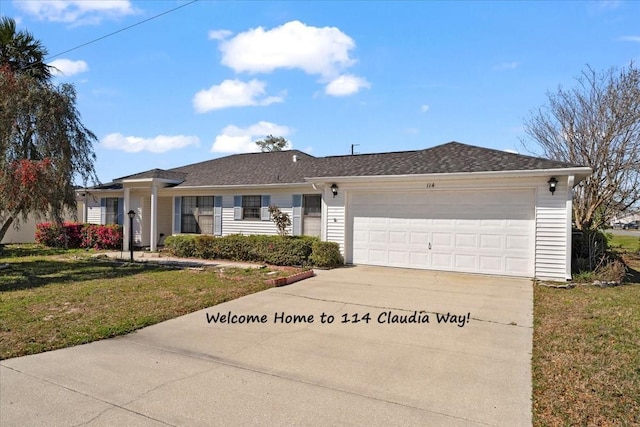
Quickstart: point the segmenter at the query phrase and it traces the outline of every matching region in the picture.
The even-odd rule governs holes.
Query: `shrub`
[[[191,235],[178,235],[176,236],[168,236],[165,240],[165,247],[172,255],[180,257],[193,257],[196,255],[196,251],[195,236]]]
[[[122,227],[115,225],[104,225],[84,224],[65,222],[61,226],[55,223],[47,222],[37,224],[35,238],[37,243],[50,247],[83,248],[106,249],[112,249],[121,247],[122,243]]]
[[[312,246],[312,252],[309,260],[314,266],[329,268],[333,268],[344,264],[344,260],[340,252],[340,249],[338,244],[334,242],[315,241]]]
[[[121,248],[123,243],[123,231],[121,226],[112,224],[110,225],[85,224],[82,229],[82,248],[92,248],[97,250],[106,249],[114,249]]]
[[[262,236],[267,238],[257,242],[256,246],[260,255],[261,260],[267,263],[275,265],[306,265],[312,252],[312,246],[317,239],[305,236]]]
[[[216,237],[208,235],[189,235],[169,236],[165,241],[165,246],[172,255],[183,257],[197,257],[207,259],[224,259],[249,262],[262,262],[275,265],[306,265],[312,252],[313,243],[319,242],[317,238],[306,236],[277,236],[255,235],[241,235],[237,234],[220,237]]]
[[[607,237],[604,232],[587,230],[585,231],[574,231],[572,234],[572,258],[574,267],[579,265],[579,268],[574,268],[574,272],[589,271],[594,271],[608,251]]]

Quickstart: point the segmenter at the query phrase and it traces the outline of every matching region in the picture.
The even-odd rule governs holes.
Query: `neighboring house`
[[[15,223],[7,231],[1,242],[3,244],[31,243],[35,242],[36,225],[39,223],[49,221],[46,217],[38,219],[33,215],[29,215],[25,221],[20,220],[17,228]],[[75,221],[76,219],[81,220],[81,218],[75,218],[72,213],[64,216],[64,221]],[[83,210],[82,201],[78,201],[77,209],[80,213]]]
[[[640,221],[640,211],[636,211],[634,212],[627,212],[618,216],[614,217],[610,222],[611,225],[618,224],[626,224],[635,221]]]
[[[377,265],[565,280],[571,277],[571,215],[572,187],[591,173],[590,168],[451,142],[425,150],[317,158],[297,150],[233,155],[167,170],[155,169],[120,178],[80,193],[86,200],[85,218],[92,223],[123,223],[126,248],[129,234],[125,211],[134,210],[133,238],[136,245],[156,249],[166,236],[180,234],[277,234],[277,229],[268,214],[268,205],[276,205],[292,217],[291,235],[317,235],[323,240],[338,243],[347,263]],[[552,194],[549,184],[557,180]]]

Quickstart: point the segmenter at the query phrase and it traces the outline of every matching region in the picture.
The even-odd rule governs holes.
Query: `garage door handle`
[[[429,241],[428,248],[430,251],[431,249],[431,244]]]

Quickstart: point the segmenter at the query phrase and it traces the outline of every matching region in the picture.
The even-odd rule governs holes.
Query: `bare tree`
[[[289,146],[289,142],[283,137],[274,137],[273,135],[269,135],[262,140],[258,140],[254,142],[260,147],[262,152],[281,151]]]
[[[560,87],[556,93],[547,93],[549,103],[534,111],[529,119],[524,121],[525,131],[529,138],[522,140],[524,144],[532,140],[539,144],[547,158],[587,166],[593,169],[593,174],[584,180],[575,188],[573,206],[574,221],[578,230],[598,229],[614,216],[640,203],[640,70],[632,63],[623,69],[612,68],[603,72],[597,72],[588,66],[576,80],[578,84],[569,90]]]

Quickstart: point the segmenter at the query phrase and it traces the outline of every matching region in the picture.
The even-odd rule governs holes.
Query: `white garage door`
[[[416,193],[351,193],[348,207],[352,234],[352,260],[354,264],[363,264],[480,273],[532,277],[534,269],[534,190],[431,191]]]

